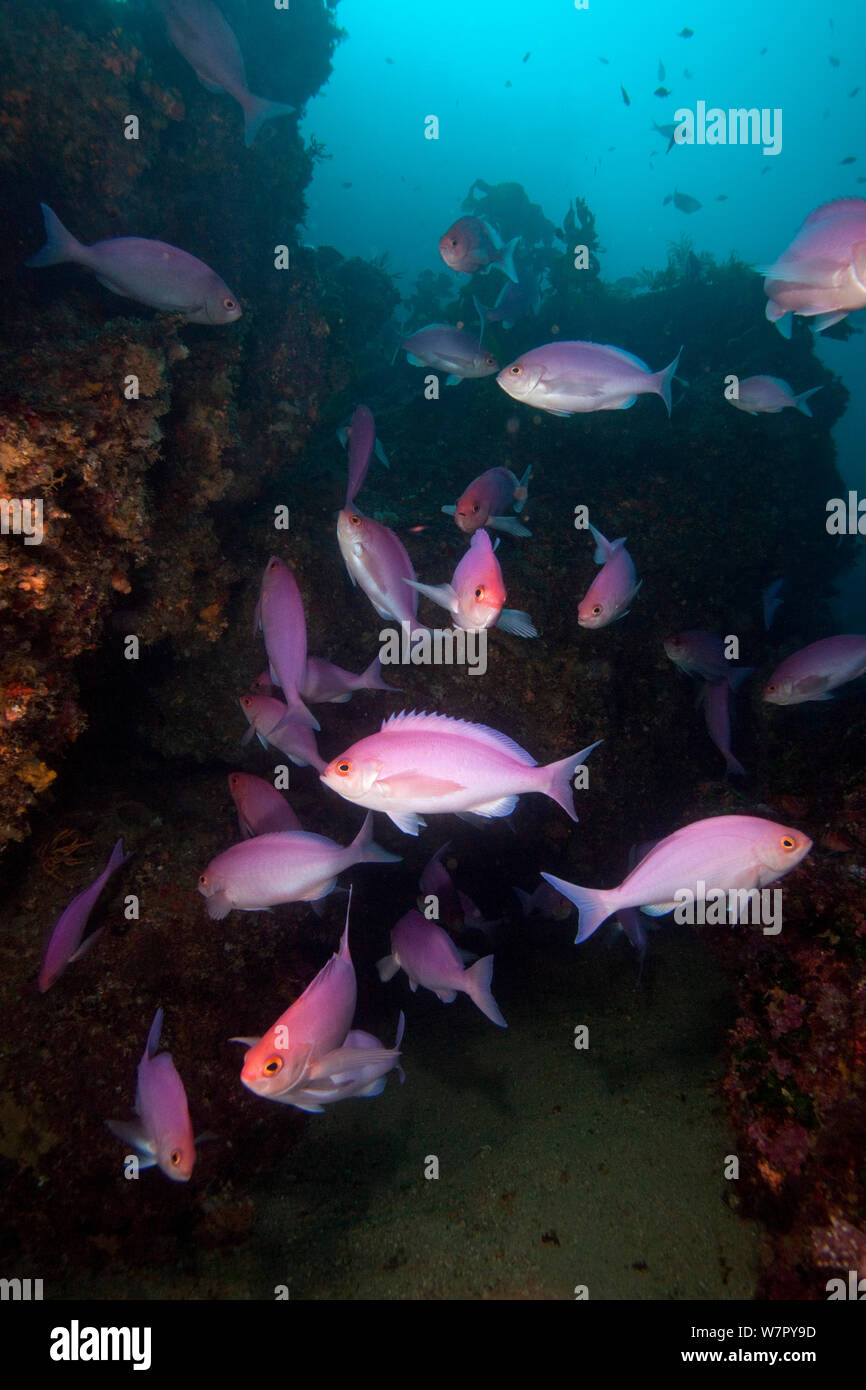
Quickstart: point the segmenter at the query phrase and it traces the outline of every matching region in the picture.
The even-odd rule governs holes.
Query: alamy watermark
[[[28,499],[0,497],[0,535],[14,534],[23,536],[25,545],[41,545],[44,536],[43,519],[43,501],[39,499]]]
[[[674,114],[675,128],[672,139],[679,145],[761,144],[763,155],[776,156],[782,151],[782,108],[733,108],[726,110],[714,107],[708,109],[705,101],[699,99],[694,112],[689,108],[678,108]]]
[[[439,629],[414,629],[410,620],[402,620],[399,631],[393,627],[379,632],[380,647],[379,659],[382,665],[466,665],[470,675],[484,675],[487,669],[487,630]]]
[[[764,935],[777,935],[782,929],[782,893],[780,889],[736,889],[708,888],[704,880],[697,880],[696,891],[691,888],[678,889],[673,896],[675,921],[679,924],[700,925],[749,924],[762,926]]]

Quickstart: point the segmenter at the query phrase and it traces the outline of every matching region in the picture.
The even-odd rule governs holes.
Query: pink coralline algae
[[[816,1264],[823,1268],[839,1268],[854,1269],[861,1275],[866,1274],[866,1232],[834,1215],[829,1226],[812,1228],[812,1254]]]

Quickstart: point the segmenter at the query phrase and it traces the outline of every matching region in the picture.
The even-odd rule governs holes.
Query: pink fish
[[[300,591],[291,570],[278,558],[272,557],[266,566],[255,614],[255,627],[260,627],[263,633],[272,680],[282,691],[288,709],[287,718],[316,730],[320,729],[319,723],[303,703],[298,690],[305,674],[307,649],[305,616]]]
[[[728,680],[732,690],[736,691],[752,672],[753,668],[739,667],[725,656],[726,645],[723,638],[704,630],[685,630],[665,640],[664,647],[667,655],[681,671],[689,675],[698,676],[710,681],[724,678]]]
[[[820,640],[807,646],[785,659],[772,675],[763,692],[763,701],[778,705],[790,705],[817,700],[825,701],[832,698],[830,692],[866,673],[866,635],[841,635]]]
[[[484,818],[510,816],[521,793],[536,792],[549,796],[576,822],[572,792],[572,775],[598,743],[547,766],[539,767],[527,752],[507,736],[491,728],[442,715],[411,712],[398,714],[383,722],[380,731],[357,742],[330,763],[320,777],[325,784],[349,801],[386,813],[403,832],[417,836],[422,813],[472,812]]]
[[[775,263],[760,270],[766,276],[764,287],[767,297],[766,316],[787,339],[791,337],[792,314],[812,318],[811,330],[817,334],[866,305],[866,200],[859,198],[840,198],[818,208],[807,217],[796,237]]]
[[[231,910],[260,911],[283,903],[318,901],[332,892],[340,873],[358,863],[398,863],[401,858],[382,849],[372,840],[372,815],[368,815],[354,841],[346,848],[323,836],[303,831],[264,834],[232,846],[212,860],[198,881],[198,891],[207,899],[207,909],[211,919],[222,920]]]
[[[238,102],[244,114],[246,148],[251,146],[262,124],[276,117],[296,114],[296,107],[259,97],[250,92],[247,86],[244,60],[234,32],[221,12],[210,0],[157,0],[157,6],[164,13],[169,37],[178,51],[192,67],[207,90],[213,92],[224,91]]]
[[[728,397],[730,404],[739,410],[753,415],[759,413],[778,413],[789,407],[795,408],[808,417],[812,418],[812,411],[806,403],[808,399],[823,388],[819,386],[795,395],[787,382],[779,378],[768,376],[753,376],[739,381],[736,397]]]
[[[447,372],[445,385],[458,385],[464,378],[477,379],[488,377],[499,371],[499,365],[495,357],[476,342],[475,338],[451,324],[431,324],[401,341],[400,348],[406,352],[409,363],[415,366],[426,367]]]
[[[419,986],[434,992],[443,1003],[453,1003],[458,992],[466,993],[486,1017],[501,1027],[508,1027],[491,993],[493,956],[489,955],[478,960],[470,968],[465,968],[459,952],[451,939],[441,926],[424,918],[418,911],[413,909],[403,916],[391,931],[392,952],[376,964],[381,981],[387,982],[402,968],[407,974],[413,994]]]
[[[344,703],[350,700],[353,693],[362,690],[381,690],[394,692],[400,688],[387,685],[382,676],[381,664],[378,654],[361,674],[356,675],[320,658],[308,656],[301,692],[304,701],[310,703]]]
[[[107,1121],[108,1126],[114,1135],[132,1146],[139,1156],[141,1169],[157,1166],[172,1180],[185,1182],[189,1180],[195,1163],[195,1143],[190,1120],[185,1090],[170,1053],[157,1054],[163,1019],[163,1009],[157,1008],[137,1074],[135,1109],[139,1119],[131,1122]]]
[[[406,1079],[398,1061],[405,1025],[405,1016],[401,1011],[393,1049],[387,1049],[377,1037],[361,1030],[352,1030],[347,1034],[341,1049],[315,1064],[316,1079],[310,1079],[287,1092],[272,1097],[276,1102],[290,1104],[307,1112],[321,1113],[326,1105],[354,1097],[371,1098],[380,1095],[385,1088],[387,1072],[396,1069],[401,1085]]]
[[[603,410],[626,409],[633,405],[640,394],[651,393],[661,395],[670,416],[671,410],[671,384],[681,353],[664,369],[653,374],[645,362],[625,350],[584,341],[557,341],[529,351],[504,368],[497,377],[497,382],[509,396],[530,406],[560,416]]]
[[[705,682],[701,692],[707,729],[711,739],[724,758],[728,772],[745,776],[745,769],[733,754],[730,745],[730,723],[729,704],[730,686],[727,679],[723,678],[718,680]]]
[[[371,411],[365,406],[359,405],[354,412],[349,426],[337,430],[338,438],[344,446],[348,445],[349,461],[345,509],[350,508],[356,496],[361,489],[365,480],[373,451],[386,468],[390,466],[380,442],[376,438],[375,420]]]
[[[238,700],[250,726],[240,742],[245,745],[257,736],[263,748],[275,747],[285,754],[296,766],[312,766],[320,773],[324,770],[325,764],[319,753],[314,735],[308,727],[290,718],[288,709],[283,703],[273,697],[260,695],[244,695]]]
[[[404,581],[450,613],[455,627],[468,631],[480,631],[494,625],[517,636],[534,637],[537,633],[527,612],[503,608],[506,594],[501,570],[488,534],[483,528],[472,535],[469,549],[458,563],[450,584],[431,586],[408,580]]]
[[[136,237],[121,237],[106,239],[87,246],[77,240],[48,206],[41,203],[46,235],[45,245],[25,263],[28,267],[39,268],[72,262],[91,271],[99,282],[113,293],[159,310],[182,313],[186,322],[216,325],[235,321],[242,315],[242,309],[235,295],[212,269],[190,253],[162,241]]]
[[[102,934],[102,927],[81,942],[91,913],[108,879],[130,858],[123,853],[122,840],[118,840],[104,870],[91,885],[80,892],[64,910],[53,929],[46,948],[38,979],[39,991],[45,993],[64,971],[70,962],[81,958],[96,942]]]
[[[236,772],[229,775],[228,781],[230,792],[237,808],[240,835],[248,837],[264,834],[302,830],[300,822],[289,804],[272,783],[251,774]]]
[[[506,245],[493,227],[485,221],[475,216],[467,215],[456,220],[441,237],[439,243],[440,256],[449,267],[457,272],[470,275],[478,271],[484,271],[495,265],[516,285],[519,279],[514,263],[514,252],[520,241],[519,236],[515,237]]]
[[[578,624],[584,628],[598,629],[627,615],[630,603],[642,585],[642,581],[637,582],[634,564],[625,547],[625,537],[610,543],[593,525],[589,526],[596,544],[594,561],[603,566],[578,607]]]
[[[459,528],[465,533],[471,535],[481,527],[487,527],[517,536],[530,536],[531,532],[508,513],[511,509],[519,513],[527,498],[527,486],[533,470],[530,464],[520,481],[508,468],[496,467],[488,470],[473,481],[457,501],[456,506],[442,506],[442,512],[453,516]]]
[[[415,572],[405,547],[392,530],[355,510],[345,509],[339,513],[337,532],[339,547],[352,582],[363,590],[381,618],[411,623],[410,633],[428,630],[416,622],[418,598],[404,580],[415,581]]]
[[[588,889],[545,873],[541,876],[579,908],[579,929],[574,944],[585,942],[606,919],[623,908],[638,907],[655,916],[674,910],[677,894],[687,889],[698,899],[700,882],[705,885],[704,892],[719,890],[726,892],[761,888],[790,872],[809,852],[813,842],[801,832],[758,817],[735,815],[714,817],[693,822],[657,843],[618,886],[610,890]]]
[[[574,912],[574,904],[545,882],[541,882],[531,895],[515,886],[514,891],[520,902],[524,918],[535,915],[558,921],[567,919]]]
[[[394,1056],[388,1049],[360,1049],[350,1046],[344,1050],[356,1007],[357,984],[348,941],[350,897],[345,926],[337,954],[332,955],[301,995],[263,1036],[231,1039],[247,1045],[241,1077],[242,1083],[259,1096],[291,1104],[291,1097],[316,1082],[333,1082],[331,1072],[377,1064]]]

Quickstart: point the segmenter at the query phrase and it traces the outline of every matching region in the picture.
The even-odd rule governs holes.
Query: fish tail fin
[[[400,966],[393,954],[389,954],[376,962],[376,969],[381,982],[388,982],[398,973]],[[398,1042],[395,1046],[400,1046]]]
[[[365,689],[372,689],[388,691],[397,691],[401,688],[389,686],[382,677],[382,667],[378,654],[359,677],[359,687]]]
[[[155,1014],[148,1036],[146,1048],[147,1056],[152,1059],[156,1054],[158,1049],[164,1016],[164,1012],[162,1007],[158,1007]]]
[[[774,323],[782,336],[788,340],[792,338],[792,312],[783,310],[774,300],[768,299],[765,311],[765,316],[768,321]]]
[[[538,770],[541,781],[538,789],[546,794],[559,804],[569,817],[576,822],[578,818],[574,810],[573,799],[573,776],[577,767],[584,763],[588,756],[604,740],[600,740],[578,752]]]
[[[297,110],[295,106],[269,100],[249,93],[243,103],[245,123],[245,147],[251,147],[262,125],[269,120],[283,116],[288,116],[296,114]]]
[[[401,862],[402,857],[388,852],[373,841],[372,830],[373,812],[369,811],[361,828],[350,847],[358,856],[355,862],[369,863],[373,862],[386,863]]]
[[[477,961],[463,973],[467,994],[485,1016],[498,1026],[503,1027],[508,1026],[491,992],[494,958],[492,954]]]
[[[514,499],[514,508],[515,512],[519,512],[527,498],[528,494],[528,485],[532,475],[533,467],[530,463],[526,469],[515,490]]]
[[[75,261],[84,262],[86,249],[64,226],[58,217],[46,204],[42,203],[41,207],[44,221],[46,238],[45,244],[36,254],[25,261],[26,267],[37,268]]]
[[[819,386],[798,394],[794,396],[793,402],[797,409],[809,418],[813,418],[811,410],[806,403],[808,399],[823,388]]]
[[[473,296],[473,303],[480,320],[480,331],[478,343],[479,348],[482,346],[486,322],[486,307],[480,301],[477,296]]]
[[[531,895],[520,888],[514,887],[513,890],[519,901],[521,906],[522,914],[525,917],[529,916],[531,911]]]
[[[726,764],[728,773],[746,777],[746,771],[742,765],[732,752],[728,751],[723,754]]]
[[[589,938],[616,909],[609,902],[610,894],[604,890],[595,890],[576,885],[546,873],[542,873],[542,877],[567,899],[577,907],[579,915],[579,923],[578,932],[575,938],[575,944],[581,944]]]
[[[272,730],[272,734],[277,732],[285,723],[292,722],[306,726],[316,732],[321,732],[321,725],[296,692],[283,691],[287,706],[287,712],[276,728]]]
[[[519,235],[515,237],[502,248],[501,258],[499,262],[502,270],[513,283],[518,284],[518,277],[514,263],[514,253],[520,241]]]
[[[671,385],[683,348],[681,347],[675,359],[663,370],[654,374],[654,391],[661,396],[666,406],[669,417],[672,409],[671,392]]]
[[[753,673],[755,668],[749,667],[737,667],[730,670],[727,677],[730,689],[732,693],[737,693],[741,688],[745,682]]]

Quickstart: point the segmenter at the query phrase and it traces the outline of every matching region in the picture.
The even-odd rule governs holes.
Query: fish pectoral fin
[[[223,920],[234,907],[224,890],[213,895],[206,900],[208,914],[214,920]]]
[[[796,683],[796,688],[797,692],[811,695],[822,692],[826,689],[827,677],[819,675],[805,677]]]
[[[487,818],[508,816],[512,813],[519,799],[517,795],[511,795],[470,808],[474,814]]]
[[[335,1050],[314,1062],[310,1067],[307,1080],[317,1081],[326,1078],[337,1086],[345,1084],[354,1080],[359,1070],[368,1066],[395,1061],[399,1053],[394,1049],[365,1049],[344,1047]]]
[[[546,413],[562,418],[570,418],[573,412],[552,409],[548,408]]]
[[[100,927],[85,937],[74,952],[69,956],[69,963],[81,960],[96,943],[102,935],[105,929],[104,927]]]
[[[417,836],[420,828],[426,827],[426,821],[420,816],[412,812],[398,812],[390,811],[386,813],[394,824],[404,833]]]
[[[678,904],[672,902],[660,904],[649,904],[640,906],[640,911],[649,916],[655,917],[665,915],[673,911]]]
[[[435,990],[434,992],[441,1002],[448,1004],[455,1002],[457,992],[452,989],[444,989],[442,990]]]
[[[500,517],[489,517],[486,524],[488,529],[495,529],[510,535],[520,537],[530,537],[532,533],[520,522],[514,516],[502,516]],[[566,414],[565,412],[547,412],[549,413]]]
[[[156,1166],[153,1142],[147,1135],[140,1121],[132,1121],[124,1122],[109,1120],[105,1124],[115,1136],[134,1149],[140,1160],[140,1168]]]
[[[452,614],[456,614],[459,606],[459,598],[452,585],[448,583],[438,586],[430,586],[404,578],[403,582]]]
[[[418,797],[445,797],[454,792],[465,790],[465,785],[449,779],[435,777],[429,774],[410,769],[376,781],[376,788],[387,798]]]
[[[463,379],[463,377],[455,373],[451,373],[446,377],[445,384],[447,386],[454,386],[461,383]]]

